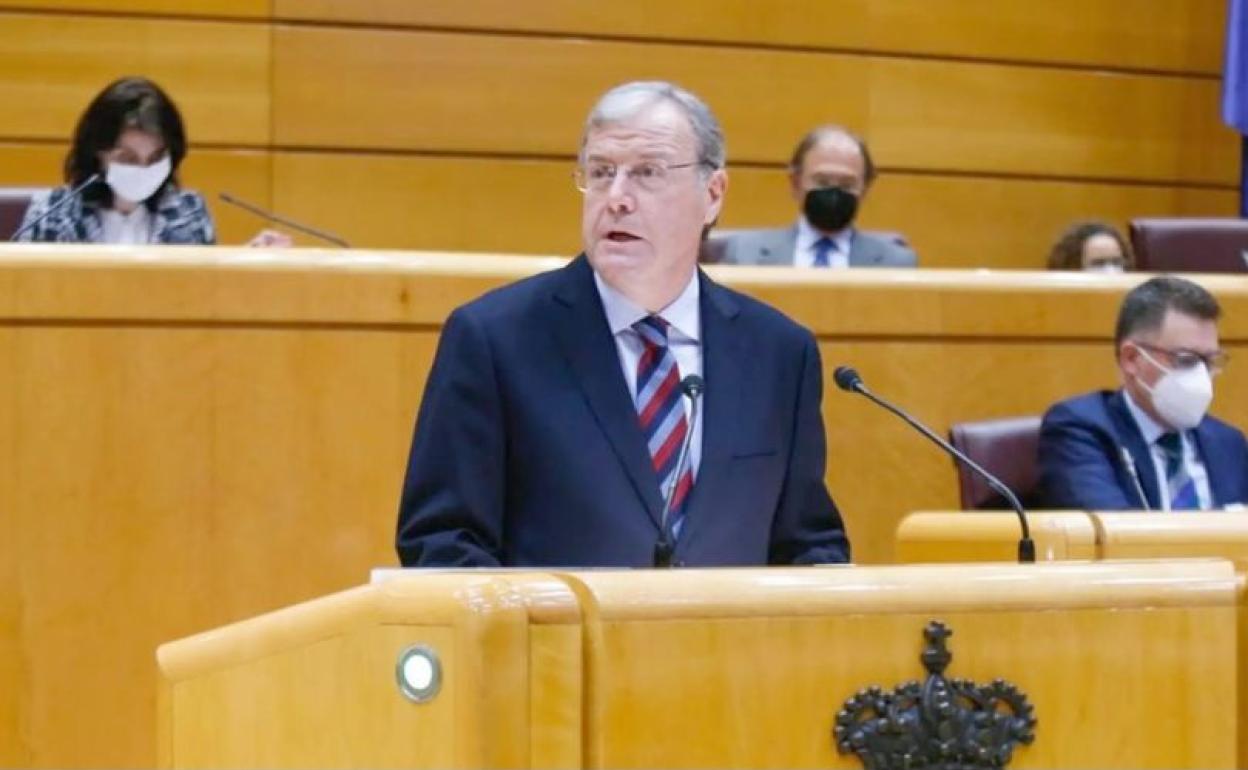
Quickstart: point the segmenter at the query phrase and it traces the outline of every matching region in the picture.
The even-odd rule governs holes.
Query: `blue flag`
[[[1222,98],[1222,117],[1224,122],[1238,130],[1241,135],[1240,205],[1240,217],[1248,217],[1248,166],[1245,162],[1248,157],[1248,0],[1229,0]]]

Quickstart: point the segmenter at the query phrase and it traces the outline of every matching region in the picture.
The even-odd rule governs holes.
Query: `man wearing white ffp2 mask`
[[[1039,450],[1041,484],[1048,507],[1096,510],[1205,510],[1236,506],[1248,501],[1248,443],[1240,431],[1206,414],[1214,397],[1214,380],[1228,362],[1218,340],[1219,305],[1206,289],[1188,280],[1165,276],[1148,280],[1128,293],[1120,310],[1114,342],[1123,386],[1116,391],[1099,391],[1062,402],[1051,408],[1043,420]]]

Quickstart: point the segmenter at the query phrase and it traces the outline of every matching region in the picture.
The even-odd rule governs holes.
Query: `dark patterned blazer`
[[[161,198],[154,214],[154,244],[213,245],[216,241],[214,224],[202,196],[195,192],[169,187]],[[85,205],[79,196],[20,236],[19,241],[35,242],[98,243],[103,232],[97,206]],[[62,185],[32,199],[20,227],[24,227],[64,200],[72,188]]]

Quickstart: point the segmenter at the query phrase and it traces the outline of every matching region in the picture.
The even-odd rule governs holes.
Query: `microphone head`
[[[705,383],[702,377],[695,374],[691,374],[683,378],[680,383],[681,390],[687,396],[692,399],[698,398],[705,390]]]
[[[834,379],[837,386],[841,389],[848,392],[854,392],[863,386],[863,380],[853,367],[843,365],[836,368],[834,372]]]

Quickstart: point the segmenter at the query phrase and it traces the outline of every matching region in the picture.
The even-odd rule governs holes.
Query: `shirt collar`
[[[800,216],[797,225],[797,239],[796,246],[798,253],[807,253],[813,251],[815,243],[826,235],[813,227],[804,216]],[[829,237],[834,244],[837,253],[848,255],[852,241],[854,230],[852,226],[847,226],[837,233]]]
[[[700,340],[699,305],[700,288],[698,271],[695,269],[687,285],[676,299],[656,314],[683,336],[696,342]],[[625,330],[630,330],[635,323],[651,314],[608,285],[595,270],[594,280],[605,311],[609,327],[613,336]]]
[[[1162,435],[1171,432],[1151,418],[1134,400],[1128,390],[1123,388],[1122,393],[1129,412],[1132,416],[1141,432],[1146,444],[1151,447]]]

